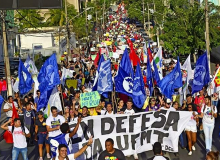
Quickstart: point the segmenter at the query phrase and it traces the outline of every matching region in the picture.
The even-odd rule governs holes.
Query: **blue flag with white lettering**
[[[101,55],[101,57],[99,61],[98,66],[96,73],[96,75],[93,86],[92,91],[97,91],[97,85],[99,74],[100,67],[102,62],[106,61],[105,60],[103,55]]]
[[[3,97],[0,95],[0,118],[1,116],[1,108],[4,101]]]
[[[113,91],[113,84],[112,79],[111,68],[111,64],[110,60],[108,60],[103,62],[102,62],[100,66],[99,73],[99,75],[97,85],[97,90],[99,93],[100,94],[107,98],[108,93],[107,95],[107,93]],[[106,94],[104,94],[105,92]]]
[[[207,53],[206,51],[204,54],[199,57],[196,63],[196,66],[194,72],[194,76],[192,88],[192,94],[196,93],[197,92],[198,92],[203,89],[203,86],[207,85],[210,81],[210,75],[208,62]]]
[[[144,83],[142,74],[141,69],[139,63],[137,64],[139,65],[137,65],[135,74],[133,84],[133,90],[132,95],[133,101],[136,107],[137,106],[138,108],[142,108],[144,104],[146,97],[146,93],[144,87]]]
[[[174,89],[176,89],[182,87],[183,83],[182,85],[182,75],[180,67],[179,58],[179,56],[177,62],[177,63],[173,70],[166,76],[160,81],[159,86],[161,90],[161,91],[167,98],[171,99],[173,94],[174,94]]]
[[[114,80],[115,82],[115,88],[116,92],[122,93],[128,96],[132,97],[133,81],[133,71],[132,67],[131,62],[128,55],[127,49],[125,49],[125,50],[120,63],[117,75],[116,75]]]
[[[48,101],[53,89],[54,89],[55,86],[60,84],[60,79],[59,75],[57,62],[55,53],[46,60],[41,69],[38,76],[39,88],[39,89],[41,93],[39,100],[37,109],[38,111],[42,108],[47,106]]]
[[[20,94],[23,95],[27,93],[32,89],[32,85],[34,82],[31,75],[28,71],[26,67],[25,67],[23,62],[21,60],[20,58],[18,72],[19,82],[19,86],[18,86]]]
[[[151,66],[149,55],[148,53],[147,58],[147,74],[146,79],[147,77],[147,82],[148,88],[150,92],[150,95],[152,95],[153,91],[153,76]]]

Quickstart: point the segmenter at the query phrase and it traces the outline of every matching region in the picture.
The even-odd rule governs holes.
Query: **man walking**
[[[12,133],[13,137],[13,143],[12,156],[12,160],[17,160],[18,158],[19,153],[21,153],[23,157],[23,160],[28,160],[27,151],[27,146],[26,137],[30,137],[30,134],[27,128],[21,125],[21,122],[19,118],[15,118],[14,121],[14,126],[8,126],[12,121],[12,119],[10,119],[0,127],[4,130],[8,130]]]

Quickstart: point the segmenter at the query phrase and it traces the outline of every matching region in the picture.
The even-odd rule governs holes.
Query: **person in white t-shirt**
[[[129,99],[126,104],[127,106],[126,111],[125,109],[124,114],[132,115],[136,113],[135,112],[133,108],[133,103],[131,99]],[[138,158],[138,157],[137,153],[134,153],[133,155],[135,160],[139,159]],[[129,158],[131,155],[128,155]]]
[[[211,151],[212,143],[212,137],[215,124],[215,118],[217,118],[217,110],[216,106],[210,105],[212,104],[211,102],[211,98],[210,96],[206,96],[205,99],[205,104],[202,108],[201,111],[201,115],[197,115],[197,117],[203,118],[203,127],[205,136],[206,150],[207,153]]]
[[[188,111],[192,113],[191,119],[190,120],[187,124],[185,128],[185,130],[188,140],[188,145],[189,151],[188,155],[192,155],[192,150],[196,150],[194,144],[196,143],[197,135],[197,125],[199,125],[199,120],[196,115],[197,115],[199,114],[195,111],[193,111],[193,104],[188,104],[188,108],[187,106]]]
[[[14,126],[6,126],[12,122],[12,119],[10,119],[0,127],[4,130],[10,130],[8,131],[12,132],[13,138],[13,143],[12,156],[12,160],[17,160],[19,155],[19,153],[21,153],[23,157],[23,160],[28,160],[27,151],[27,146],[26,137],[30,137],[30,134],[27,128],[23,126],[21,126],[21,122],[19,118],[15,118],[14,121]]]
[[[65,123],[65,118],[63,116],[59,115],[58,114],[57,108],[53,106],[52,108],[51,106],[51,113],[52,115],[47,118],[46,123],[46,127],[49,134],[49,142],[50,140],[50,139],[59,135],[63,133],[60,130],[60,125],[64,123]]]
[[[14,100],[13,102],[13,98],[14,97],[10,96],[8,98],[8,103],[5,103],[4,108],[3,106],[3,111],[6,112],[7,118],[8,119],[10,119],[12,117],[13,103],[17,111],[18,109],[18,105]]]
[[[108,103],[106,107],[106,111],[104,110],[95,110],[98,112],[102,115],[113,115],[114,113],[113,108],[111,103]]]
[[[110,115],[114,114],[113,108],[111,103],[108,103],[106,107],[106,112],[105,110],[101,110],[101,115]]]
[[[77,152],[76,153],[67,155],[67,146],[64,144],[60,144],[58,147],[58,155],[54,158],[50,159],[53,160],[74,160],[78,157],[83,154],[83,153],[88,147],[89,146],[93,143],[93,140],[91,136],[90,138],[86,145],[84,146]]]
[[[133,108],[133,104],[132,100],[128,100],[126,104],[127,104],[127,107],[125,111],[124,110],[124,114],[128,114],[133,115],[135,112]]]
[[[172,111],[176,111],[176,109],[172,107],[171,106],[172,103],[170,99],[167,99],[165,105],[166,106],[161,107],[160,110],[167,110]]]

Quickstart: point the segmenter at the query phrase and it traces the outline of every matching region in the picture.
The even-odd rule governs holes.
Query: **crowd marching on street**
[[[0,78],[0,105],[2,105],[2,112],[6,113],[7,119],[0,125],[4,131],[1,135],[7,143],[13,143],[12,160],[17,160],[20,153],[24,160],[28,160],[28,147],[38,143],[39,160],[47,159],[60,160],[83,160],[87,159],[110,160],[124,160],[131,155],[137,160],[139,153],[152,150],[155,156],[150,159],[155,160],[165,160],[170,158],[165,157],[163,151],[178,153],[178,145],[188,150],[188,157],[195,153],[198,133],[204,135],[206,159],[211,160],[219,159],[219,152],[213,149],[213,130],[220,127],[215,125],[216,119],[219,115],[219,103],[220,96],[219,92],[220,72],[219,64],[216,64],[214,75],[210,71],[206,52],[197,59],[195,69],[192,69],[190,55],[183,64],[178,57],[174,58],[155,42],[150,39],[147,43],[142,31],[129,21],[124,4],[122,2],[115,13],[109,15],[107,23],[102,27],[103,33],[99,38],[101,42],[97,43],[91,42],[87,47],[80,49],[82,53],[69,55],[65,52],[61,59],[57,59],[55,54],[51,55],[45,62],[37,75],[34,75],[21,60],[19,64],[18,79],[13,85],[14,94],[7,97],[7,84],[5,78]],[[88,55],[86,49],[90,50],[94,47],[97,52],[92,52]],[[61,61],[62,65],[58,65],[57,61]],[[170,135],[175,132],[177,137]],[[33,61],[28,62],[34,65]],[[43,155],[46,149],[46,156]]]

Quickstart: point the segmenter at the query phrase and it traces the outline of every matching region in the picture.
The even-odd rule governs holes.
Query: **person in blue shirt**
[[[28,101],[25,105],[25,108],[22,108],[22,112],[24,116],[24,126],[30,131],[30,135],[31,133],[29,140],[28,138],[29,145],[33,145],[34,137],[33,133],[34,133],[35,116],[35,112],[31,109],[31,105]]]

